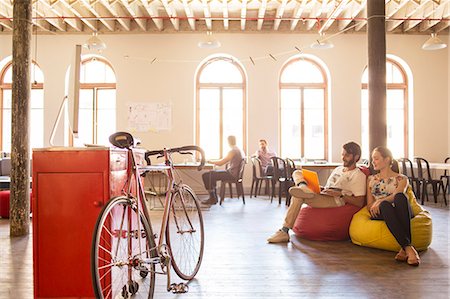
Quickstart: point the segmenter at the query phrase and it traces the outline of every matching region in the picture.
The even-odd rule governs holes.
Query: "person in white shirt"
[[[321,208],[338,207],[347,204],[351,204],[360,207],[365,206],[366,192],[366,176],[356,165],[361,156],[361,149],[359,145],[354,142],[350,142],[343,145],[342,156],[343,165],[335,168],[329,177],[326,184],[320,194],[313,193],[304,179],[301,170],[296,170],[292,175],[296,186],[290,188],[289,192],[292,196],[290,205],[287,211],[282,228],[266,240],[270,243],[275,243],[290,242],[289,231],[293,226],[303,203],[315,208]]]
[[[269,175],[273,173],[273,167],[271,159],[272,157],[276,157],[277,155],[275,151],[271,151],[268,146],[267,141],[264,139],[260,139],[259,142],[259,148],[253,155],[253,157],[257,157],[261,161],[261,165],[263,170],[266,175]]]

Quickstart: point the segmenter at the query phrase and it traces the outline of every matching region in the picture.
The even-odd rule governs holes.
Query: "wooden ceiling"
[[[207,31],[220,32],[233,32],[302,33],[307,32],[332,33],[344,31],[353,32],[365,31],[367,22],[367,0],[33,0],[33,28],[42,33],[64,34],[69,33],[136,33],[203,32]],[[432,32],[448,34],[449,30],[450,0],[386,0],[386,32],[413,34],[428,34]],[[13,0],[0,0],[0,32],[12,33]]]

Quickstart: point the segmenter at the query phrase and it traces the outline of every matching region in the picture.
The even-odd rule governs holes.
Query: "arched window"
[[[244,72],[242,68],[234,59],[225,57],[215,57],[205,62],[199,69],[196,80],[196,143],[205,150],[205,155],[210,159],[221,158],[228,152],[229,148],[227,138],[230,134],[236,136],[237,146],[245,151],[245,135],[246,121],[245,117],[246,105],[246,81]]]
[[[286,63],[281,70],[279,88],[280,86],[280,133],[281,143],[280,152],[283,157],[317,159],[328,159],[328,148],[327,139],[328,133],[327,106],[327,77],[324,69],[317,61],[305,56],[298,56]]]
[[[400,64],[391,58],[387,58],[386,63],[386,81],[387,89],[386,106],[387,128],[387,146],[392,152],[394,158],[408,157],[409,150],[408,146],[409,142],[408,131],[408,80],[405,70]],[[362,157],[369,159],[370,154],[369,151],[369,144],[368,123],[369,119],[368,104],[368,71],[367,66],[362,77],[362,91],[361,95],[362,101],[361,105],[362,109],[361,115],[362,123]]]
[[[110,64],[104,59],[97,56],[82,59],[80,73],[80,91],[79,114],[79,135],[78,142],[81,143],[108,145],[109,143],[108,139],[110,135],[116,131],[116,79],[115,74]]]
[[[44,78],[43,73],[37,64],[34,61],[31,66],[31,77],[30,116],[30,129],[29,133],[30,139],[30,144],[31,148],[38,148],[43,147],[44,143],[44,93],[43,88]],[[0,72],[0,83],[1,127],[1,152],[11,152],[11,137],[12,131],[11,126],[12,116],[11,118],[12,100],[12,62],[8,62]]]

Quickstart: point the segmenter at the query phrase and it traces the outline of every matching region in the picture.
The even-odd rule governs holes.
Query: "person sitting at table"
[[[290,188],[289,192],[292,196],[290,205],[287,211],[282,228],[266,240],[270,243],[278,243],[289,242],[290,238],[289,231],[293,226],[302,206],[304,203],[314,208],[326,208],[343,206],[348,203],[359,207],[363,207],[365,203],[366,187],[366,176],[356,165],[361,156],[361,148],[356,142],[350,142],[343,145],[342,154],[343,165],[334,169],[330,175],[324,188],[320,194],[313,193],[304,179],[301,170],[295,170],[292,176],[296,185]]]
[[[393,158],[391,151],[387,147],[379,146],[374,149],[372,153],[372,161],[373,169],[378,172],[373,175],[369,176],[367,190],[367,208],[371,215],[371,220],[384,220],[389,230],[402,248],[400,250],[395,257],[395,260],[407,263],[412,266],[419,266],[420,262],[420,258],[415,248],[411,244],[411,219],[414,217],[409,202],[406,192],[409,183],[407,176],[398,173],[398,164]]]
[[[202,175],[203,182],[206,189],[209,193],[209,199],[201,202],[204,204],[212,205],[218,202],[216,190],[216,182],[218,181],[231,179],[238,178],[241,166],[242,161],[244,156],[242,152],[236,145],[236,137],[231,135],[227,137],[230,148],[230,150],[224,158],[217,160],[208,160],[207,163],[208,163],[220,166],[224,165],[228,163],[228,166],[226,170],[214,170],[207,172]]]
[[[260,139],[259,142],[259,149],[251,156],[253,157],[257,157],[261,162],[261,166],[263,170],[265,175],[269,175],[273,174],[273,166],[271,158],[277,156],[276,152],[269,149],[267,142],[265,139]]]

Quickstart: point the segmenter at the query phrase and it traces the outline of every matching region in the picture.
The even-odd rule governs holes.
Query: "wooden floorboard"
[[[428,250],[421,253],[422,263],[420,267],[415,268],[393,261],[396,253],[356,246],[349,241],[339,242],[318,242],[305,240],[293,236],[289,244],[266,244],[266,238],[280,227],[286,208],[284,204],[271,203],[267,198],[246,198],[246,206],[238,199],[226,199],[223,206],[214,206],[209,210],[204,211],[206,230],[206,243],[205,254],[202,266],[196,278],[189,283],[190,291],[185,294],[172,294],[165,291],[165,276],[157,276],[157,284],[155,298],[243,298],[344,298],[450,298],[449,269],[450,248],[449,243],[450,209],[441,205],[425,207],[430,211],[433,218],[433,242]],[[33,298],[32,256],[32,237],[9,238],[9,220],[0,219],[0,298]],[[176,282],[181,281],[174,276]]]

